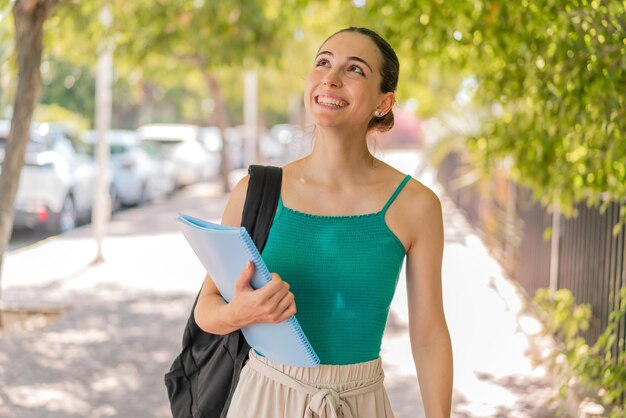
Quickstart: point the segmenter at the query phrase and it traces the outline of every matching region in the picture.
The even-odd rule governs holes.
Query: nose
[[[337,70],[332,69],[325,74],[323,81],[324,86],[331,87],[341,87],[342,83]]]

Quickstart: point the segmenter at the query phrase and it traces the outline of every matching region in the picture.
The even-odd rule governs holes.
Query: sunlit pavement
[[[6,259],[3,277],[4,299],[10,304],[35,306],[70,307],[69,312],[47,327],[27,333],[3,335],[0,339],[0,417],[170,417],[163,376],[180,347],[181,335],[190,308],[203,276],[203,270],[177,228],[175,218],[178,211],[214,220],[219,220],[226,200],[217,184],[204,184],[182,190],[172,200],[118,213],[112,221],[104,247],[105,263],[90,265],[97,251],[88,226],[9,253]],[[540,325],[522,313],[523,300],[516,286],[502,276],[501,269],[436,184],[431,169],[421,169],[420,157],[416,153],[386,151],[381,157],[404,172],[412,173],[442,198],[446,233],[443,273],[445,310],[453,342],[455,368],[454,417],[514,417],[545,418],[558,416],[547,405],[552,393],[543,367],[534,367],[529,353]],[[407,306],[404,281],[401,277],[390,315],[382,350],[388,391],[398,418],[424,417],[407,332]]]

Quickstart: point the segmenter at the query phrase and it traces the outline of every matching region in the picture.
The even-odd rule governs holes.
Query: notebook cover
[[[235,282],[249,260],[255,264],[255,271],[250,284],[255,289],[262,287],[271,280],[271,276],[255,245],[244,227],[233,227],[210,222],[180,213],[178,219],[183,234],[207,271],[212,278],[224,299],[229,302],[233,296]],[[304,367],[313,367],[319,364],[319,360],[294,315],[291,318],[278,324],[270,323],[258,323],[242,328],[242,332],[249,345],[259,353],[271,360],[288,365]]]

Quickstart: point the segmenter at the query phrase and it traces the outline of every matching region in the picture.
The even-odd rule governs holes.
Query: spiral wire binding
[[[252,258],[252,260],[259,273],[267,284],[269,281],[270,273],[266,265],[262,261],[262,257],[247,231],[244,227],[240,227],[240,235]],[[298,338],[298,341],[305,350],[312,364],[316,365],[320,363],[319,357],[318,357],[303,331],[296,318],[293,316],[286,322],[288,322],[292,330]]]

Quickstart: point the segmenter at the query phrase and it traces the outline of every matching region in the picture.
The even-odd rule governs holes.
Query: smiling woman
[[[389,130],[393,125],[393,107],[399,72],[399,63],[394,51],[388,43],[374,32],[363,28],[347,28],[330,37],[318,51],[313,69],[307,82],[305,94],[305,106],[309,114],[314,117],[320,112],[314,105],[318,105],[323,108],[340,109],[349,108],[352,113],[366,110],[359,116],[368,118],[369,122],[366,128],[366,133],[373,130],[384,131]],[[323,126],[324,120],[314,120],[317,126]],[[372,114],[371,107],[377,107]],[[381,69],[375,72],[373,68]],[[373,50],[371,43],[376,46]],[[349,96],[353,102],[348,101]]]
[[[331,35],[318,50],[306,83],[304,99],[305,108],[314,125],[314,145],[310,154],[283,167],[282,185],[276,211],[262,256],[273,276],[270,284],[256,291],[249,287],[252,269],[242,271],[229,304],[224,301],[210,276],[206,277],[195,311],[195,318],[202,328],[211,333],[224,334],[254,323],[281,322],[295,314],[308,339],[321,361],[321,365],[314,368],[296,367],[271,361],[252,349],[231,401],[227,417],[292,418],[303,417],[388,418],[394,416],[383,382],[384,376],[380,355],[382,338],[390,306],[405,258],[411,344],[426,413],[429,418],[449,417],[452,391],[452,359],[450,339],[443,311],[441,284],[443,233],[441,207],[437,196],[424,185],[374,157],[367,147],[367,135],[375,131],[386,131],[394,125],[393,108],[400,64],[391,46],[375,32],[364,28],[348,28]],[[222,218],[224,225],[239,226],[249,180],[246,176],[234,189]]]

